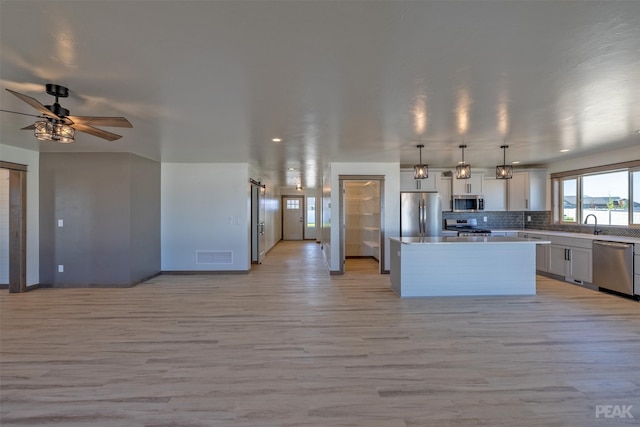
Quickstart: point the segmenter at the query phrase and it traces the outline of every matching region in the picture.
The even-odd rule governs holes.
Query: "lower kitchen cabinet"
[[[544,272],[548,272],[549,245],[545,244],[538,244],[536,247],[536,270]]]
[[[543,272],[549,272],[549,244],[537,244],[536,247],[536,270]],[[519,232],[518,237],[531,239],[536,240],[549,240],[547,236]]]
[[[552,244],[549,247],[548,268],[548,272],[554,274],[562,276],[569,280],[588,282],[592,282],[592,253],[591,249]]]

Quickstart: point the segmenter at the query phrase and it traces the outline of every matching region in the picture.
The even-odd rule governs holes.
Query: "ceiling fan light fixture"
[[[71,127],[63,123],[57,123],[49,121],[40,121],[35,123],[34,135],[38,140],[47,141],[52,141],[62,143],[71,143],[75,142],[75,130]]]
[[[470,179],[471,175],[471,169],[470,165],[465,163],[464,158],[464,149],[468,146],[464,145],[461,145],[458,147],[462,149],[462,162],[457,166],[456,167],[456,179]]]
[[[427,179],[428,177],[428,165],[422,163],[421,151],[424,146],[423,144],[420,144],[416,146],[418,147],[420,152],[419,157],[419,164],[414,166],[414,179],[418,180],[419,179]]]
[[[503,164],[496,167],[496,179],[513,179],[513,166],[509,165],[506,165],[506,150],[508,147],[508,145],[503,145],[499,148],[503,149]]]

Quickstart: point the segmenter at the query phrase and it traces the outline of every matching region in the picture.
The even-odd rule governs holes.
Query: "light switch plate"
[[[63,227],[63,219],[58,219],[57,223],[58,227]]]

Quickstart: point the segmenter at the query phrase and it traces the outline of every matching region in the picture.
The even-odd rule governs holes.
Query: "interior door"
[[[264,259],[266,251],[265,234],[265,195],[266,191],[265,187],[257,184],[252,184],[251,193],[251,262],[261,264]]]
[[[303,240],[304,236],[304,201],[303,197],[293,196],[283,196],[283,216],[282,214],[283,222],[283,226],[282,230],[283,236],[283,240]]]
[[[263,261],[266,254],[266,238],[265,233],[266,207],[266,188],[263,186],[258,188],[258,222],[257,226],[258,238],[258,262],[260,265]]]

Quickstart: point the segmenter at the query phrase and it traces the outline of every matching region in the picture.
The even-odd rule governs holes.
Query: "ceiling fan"
[[[4,110],[0,111],[36,117],[44,119],[21,129],[25,130],[33,130],[37,139],[68,143],[74,142],[75,130],[82,132],[110,141],[115,141],[123,136],[94,127],[94,126],[119,127],[133,128],[132,124],[125,117],[69,116],[69,110],[61,106],[58,102],[59,98],[69,97],[69,91],[66,87],[54,84],[46,84],[46,92],[50,95],[55,96],[55,102],[51,105],[43,105],[34,98],[9,89],[5,89],[41,113],[43,115],[36,115]]]

